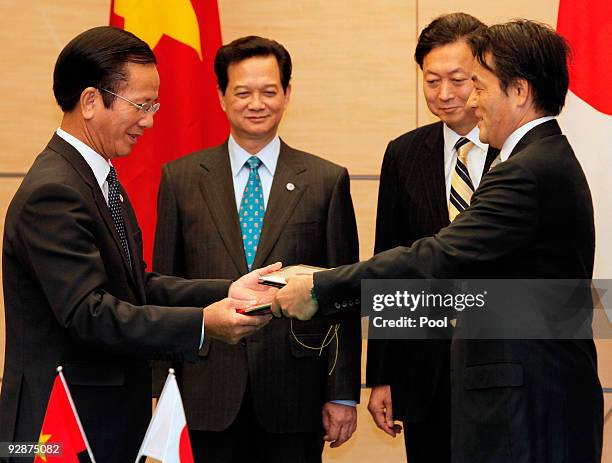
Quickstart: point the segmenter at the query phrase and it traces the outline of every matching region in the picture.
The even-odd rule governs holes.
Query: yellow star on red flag
[[[114,13],[124,18],[124,28],[144,40],[153,50],[164,34],[194,49],[202,60],[199,25],[197,17],[190,0],[114,0]]]
[[[39,439],[38,444],[45,444],[48,442],[52,435],[50,434],[42,434],[41,432]],[[40,451],[35,455],[43,461],[43,462],[47,462],[47,459],[45,453],[41,453]]]

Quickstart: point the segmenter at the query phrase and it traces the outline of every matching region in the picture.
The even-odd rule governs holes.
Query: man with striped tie
[[[471,81],[473,56],[466,40],[468,35],[485,26],[475,17],[462,13],[439,16],[421,32],[414,57],[423,72],[423,92],[428,107],[441,121],[412,130],[389,143],[383,162],[379,194],[375,249],[377,253],[400,245],[409,246],[417,239],[434,234],[444,227],[469,205],[472,194],[498,151],[480,142],[476,116],[466,103],[473,88]],[[372,389],[368,408],[377,426],[393,437],[400,429],[393,420],[402,420],[408,460],[412,463],[427,462],[450,462],[450,413],[449,340],[372,340],[368,342],[367,383]]]

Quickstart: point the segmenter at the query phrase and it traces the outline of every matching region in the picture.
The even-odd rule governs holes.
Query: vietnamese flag
[[[220,144],[229,135],[229,126],[218,101],[214,68],[214,59],[217,49],[222,45],[217,0],[111,0],[110,25],[128,30],[149,44],[156,55],[161,84],[159,92],[160,110],[155,116],[153,128],[145,132],[128,157],[114,160],[122,185],[126,188],[136,212],[143,233],[144,253],[145,261],[150,265],[156,220],[157,192],[163,163],[204,148]]]
[[[595,278],[612,278],[612,260],[603,257],[612,255],[612,215],[612,184],[610,180],[612,172],[612,95],[610,89],[610,77],[612,73],[612,60],[610,54],[610,44],[612,44],[612,2],[608,0],[560,0],[558,15],[557,32],[568,40],[572,51],[572,57],[569,64],[570,76],[570,86],[565,109],[560,118],[560,122],[581,163],[589,182],[595,208],[596,246]]]
[[[38,443],[44,445],[61,444],[61,455],[40,453],[35,456],[34,463],[96,463],[94,459],[65,380],[60,367],[58,374],[54,382],[48,403]]]

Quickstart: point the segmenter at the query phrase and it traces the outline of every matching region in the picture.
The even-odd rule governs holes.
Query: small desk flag
[[[136,462],[146,461],[141,457],[150,457],[162,463],[193,463],[193,456],[182,401],[173,369],[170,369],[162,392],[137,457]]]
[[[61,444],[61,455],[38,453],[34,459],[34,463],[95,463],[95,461],[64,377],[62,372],[62,368],[58,366],[58,374],[54,382],[48,403],[38,443],[44,447],[54,444]]]

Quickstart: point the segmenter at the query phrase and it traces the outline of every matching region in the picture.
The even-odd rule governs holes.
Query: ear
[[[284,93],[285,95],[284,108],[288,108],[287,107],[289,103],[292,89],[291,83],[289,83]]]
[[[531,98],[531,88],[527,80],[523,78],[516,78],[512,84],[513,92],[517,100],[517,106],[525,106],[530,102]]]
[[[221,89],[217,86],[217,92],[219,100],[220,105],[224,112],[226,112],[226,106],[224,100],[224,94]]]
[[[103,107],[103,103],[102,98],[98,90],[93,87],[88,87],[83,90],[80,96],[79,103],[79,107],[82,115],[84,119],[88,120],[92,119],[95,113],[96,109]]]

